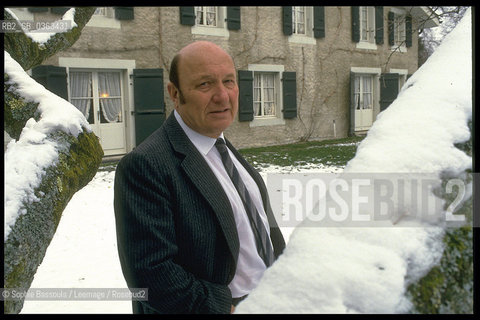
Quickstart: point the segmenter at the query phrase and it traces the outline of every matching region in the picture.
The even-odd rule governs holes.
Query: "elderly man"
[[[168,91],[176,108],[162,126],[120,161],[116,170],[114,203],[119,255],[124,276],[130,288],[148,288],[148,301],[133,301],[133,313],[229,313],[258,283],[264,272],[283,251],[285,242],[272,213],[265,185],[261,177],[223,136],[223,132],[233,121],[238,109],[238,87],[233,59],[222,49],[211,42],[199,41],[185,46],[172,61]]]

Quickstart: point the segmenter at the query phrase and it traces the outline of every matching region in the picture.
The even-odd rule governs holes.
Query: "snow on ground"
[[[99,171],[89,184],[75,194],[64,211],[56,232],[36,273],[30,289],[41,288],[127,288],[121,269],[117,249],[113,201],[114,171]],[[38,313],[132,313],[131,302],[126,300],[96,301],[50,301],[26,300],[21,314]],[[343,170],[338,167],[322,167],[310,165],[297,167],[295,171],[306,172],[337,172]],[[270,173],[289,173],[292,169],[273,166],[261,170],[261,174],[265,178]],[[293,228],[281,228],[287,241]]]
[[[113,192],[114,172],[99,171],[89,184],[75,194],[64,211],[56,232],[46,252],[44,259],[38,268],[30,288],[127,288],[121,269],[116,246],[116,236],[113,206]],[[26,300],[21,313],[132,313],[131,301],[48,301]]]

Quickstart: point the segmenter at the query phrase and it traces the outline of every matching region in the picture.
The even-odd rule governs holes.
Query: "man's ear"
[[[178,107],[179,103],[179,91],[176,87],[172,82],[169,82],[167,85],[167,89],[169,93],[169,95],[171,99],[174,103],[175,105],[175,109]]]

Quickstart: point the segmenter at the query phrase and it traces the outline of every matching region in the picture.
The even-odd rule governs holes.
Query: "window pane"
[[[363,76],[363,109],[370,109],[373,107],[372,104],[372,76]]]
[[[88,72],[69,72],[70,84],[70,91],[71,103],[84,114],[85,118],[90,122],[88,123],[94,123],[92,108],[93,108],[92,83],[92,73]]]
[[[195,7],[196,19],[196,24],[199,25],[203,24],[203,7]]]
[[[206,25],[212,26],[216,26],[217,24],[216,11],[216,7],[206,7],[207,16],[206,17]]]
[[[267,116],[273,116],[275,115],[274,108],[274,104],[272,103],[265,103],[264,106],[264,115]]]
[[[121,103],[121,90],[120,73],[116,72],[98,72],[98,92],[101,112],[103,117],[101,117],[101,123],[121,122],[121,114],[122,110]]]
[[[94,13],[94,15],[105,16],[106,16],[107,10],[107,8],[105,7],[97,7]]]
[[[70,72],[70,95],[72,98],[77,97],[92,97],[92,74],[89,72]]]
[[[257,116],[261,116],[261,103],[254,103],[254,115]]]
[[[293,7],[293,32],[297,34],[305,34],[305,7],[301,6],[303,7]]]
[[[80,111],[81,111],[90,124],[94,123],[93,113],[92,111],[93,105],[92,103],[93,99],[73,99],[72,97],[71,103]]]
[[[98,93],[99,97],[103,98],[110,97],[117,97],[121,96],[120,73],[116,72],[98,72]]]
[[[122,117],[121,110],[122,112],[121,103],[121,98],[102,98],[99,99],[101,111],[101,123],[109,123],[122,122]]]
[[[361,36],[361,40],[366,40],[368,39],[367,34],[368,23],[367,14],[367,7],[361,7],[360,14],[360,18]]]

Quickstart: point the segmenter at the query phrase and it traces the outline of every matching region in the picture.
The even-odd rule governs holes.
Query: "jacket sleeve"
[[[129,288],[148,288],[148,302],[141,302],[148,307],[159,313],[230,313],[232,298],[228,286],[212,283],[195,277],[192,273],[188,272],[180,265],[175,263],[175,257],[178,250],[174,225],[173,214],[169,186],[169,177],[165,174],[160,174],[160,169],[149,162],[144,155],[130,153],[121,160],[116,169],[114,191],[114,208],[115,212],[118,250],[123,273]]]

